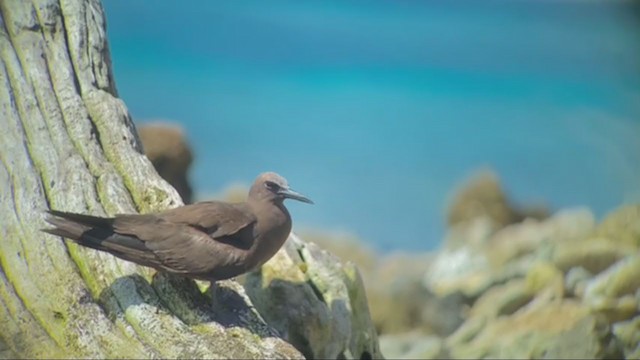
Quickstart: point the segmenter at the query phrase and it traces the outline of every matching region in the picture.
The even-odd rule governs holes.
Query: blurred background
[[[270,169],[286,176],[294,188],[314,199],[316,206],[290,204],[297,229],[312,228],[354,235],[380,251],[434,249],[443,237],[446,224],[444,210],[457,185],[479,168],[493,168],[515,203],[533,203],[553,209],[586,204],[600,217],[621,203],[640,200],[640,13],[636,2],[602,1],[335,1],[312,2],[278,1],[190,2],[179,7],[174,1],[128,2],[104,1],[117,89],[138,125],[160,119],[180,123],[195,155],[190,177],[195,200],[210,199],[233,183],[249,185],[258,173]]]

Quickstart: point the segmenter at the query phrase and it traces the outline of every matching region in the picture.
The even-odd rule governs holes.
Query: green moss
[[[47,351],[54,353],[58,352],[65,346],[63,323],[54,319],[51,308],[60,306],[62,309],[55,308],[56,311],[65,312],[64,299],[60,299],[62,291],[55,290],[42,294],[42,289],[47,289],[48,286],[66,285],[66,277],[63,273],[58,277],[51,279],[54,275],[47,272],[49,264],[40,261],[47,251],[41,247],[34,249],[32,254],[27,254],[25,250],[30,248],[33,239],[38,238],[37,230],[24,226],[22,223],[7,231],[8,238],[0,240],[7,241],[3,249],[8,251],[2,254],[3,269],[8,282],[18,285],[14,294],[8,293],[2,294],[8,298],[19,298],[25,312],[29,314],[33,322],[26,324],[21,321],[20,332],[25,333],[35,332],[36,327],[44,333],[41,337],[48,336],[60,349],[56,349],[53,343]],[[22,257],[26,261],[30,272],[41,275],[25,281],[23,278],[25,269],[20,270],[11,266],[16,260],[13,250],[22,247],[23,252]],[[25,314],[14,313],[12,317],[20,320]],[[36,351],[29,347],[25,352]],[[46,282],[52,280],[51,284]],[[16,232],[16,228],[21,229]],[[51,259],[55,263],[56,259]]]
[[[14,336],[6,340],[11,340],[12,350],[25,357],[39,358],[57,356],[62,356],[60,349],[53,340],[41,329],[27,309],[23,307],[16,300],[17,296],[0,283],[0,296],[1,302],[4,306],[0,310],[0,318],[3,324],[0,333],[0,342],[2,337],[11,334],[29,334],[29,336]],[[6,314],[1,311],[6,309]]]
[[[194,280],[199,290],[202,294],[205,294],[211,285],[211,283],[207,281]]]
[[[148,213],[163,210],[158,206],[167,200],[169,196],[164,190],[156,187],[143,187],[139,192],[137,187],[125,175],[125,185],[129,191],[134,201],[139,213]]]
[[[142,199],[142,203],[137,202],[138,207],[140,208],[141,212],[149,212],[158,210],[157,208],[158,204],[164,203],[168,198],[168,194],[164,190],[154,187],[150,187],[148,188],[144,188]]]
[[[94,298],[98,298],[103,288],[93,274],[94,272],[90,263],[91,260],[81,254],[79,250],[79,246],[74,243],[69,242],[67,246],[68,246],[69,253],[76,265],[84,282]]]

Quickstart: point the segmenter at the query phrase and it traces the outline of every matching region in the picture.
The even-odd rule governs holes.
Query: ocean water
[[[296,229],[311,228],[352,233],[380,251],[416,251],[437,248],[444,233],[444,209],[455,187],[480,167],[493,167],[515,203],[545,203],[553,209],[588,205],[599,217],[625,202],[640,201],[640,12],[634,2],[598,1],[346,1],[300,2],[289,1],[175,2],[166,0],[150,2],[104,0],[109,39],[118,92],[138,124],[161,118],[181,123],[197,155],[190,177],[199,198],[207,198],[234,182],[249,184],[260,171],[273,170],[286,176],[293,188],[311,197],[317,205],[289,203]]]

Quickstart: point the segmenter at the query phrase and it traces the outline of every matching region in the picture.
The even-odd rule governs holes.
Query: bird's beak
[[[292,190],[289,188],[285,189],[281,189],[278,193],[284,197],[285,198],[287,198],[292,199],[311,204],[314,204],[314,202],[308,198],[301,194]]]

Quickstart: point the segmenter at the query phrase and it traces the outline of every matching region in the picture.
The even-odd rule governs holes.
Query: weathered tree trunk
[[[118,213],[145,212],[179,205],[181,201],[175,190],[159,177],[142,151],[134,126],[122,101],[117,98],[106,39],[103,9],[98,0],[0,0],[0,341],[0,355],[39,358],[71,357],[76,358],[221,357],[252,358],[301,356],[296,350],[276,336],[250,305],[242,289],[234,282],[223,282],[214,294],[202,294],[193,282],[161,275],[152,277],[153,272],[99,252],[78,247],[38,231],[44,227],[43,212],[49,208],[101,215]]]

